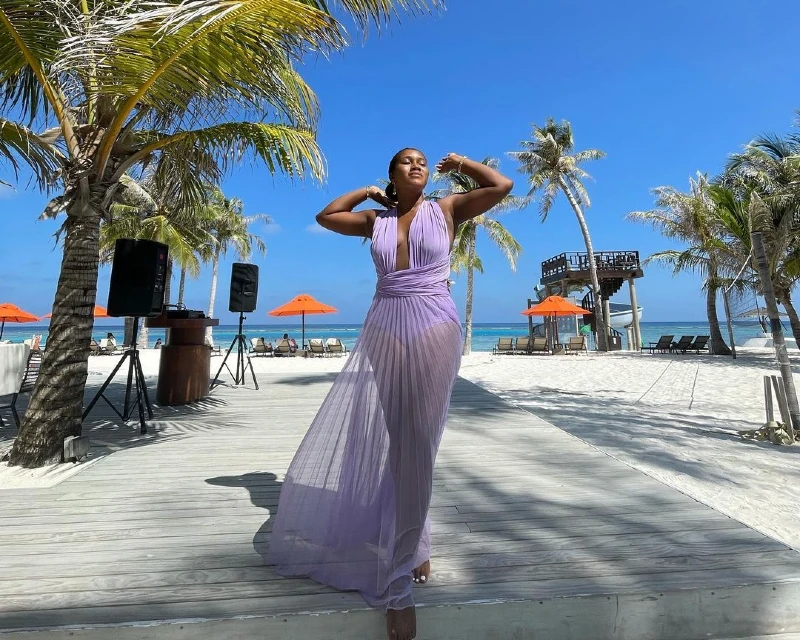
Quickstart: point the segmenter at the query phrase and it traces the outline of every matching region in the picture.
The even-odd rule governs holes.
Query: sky
[[[697,171],[718,174],[727,157],[760,133],[789,133],[800,103],[800,70],[796,55],[796,25],[800,20],[800,4],[793,0],[758,3],[742,0],[589,1],[504,0],[488,5],[482,0],[450,0],[445,11],[434,16],[406,17],[383,32],[354,37],[352,47],[302,66],[301,73],[318,95],[322,110],[318,139],[329,166],[325,183],[294,182],[251,164],[234,169],[222,184],[226,195],[243,199],[246,214],[269,213],[274,223],[252,228],[266,240],[268,253],[251,258],[260,268],[258,308],[247,321],[262,324],[272,321],[266,312],[303,292],[340,309],[337,315],[321,317],[327,323],[361,323],[374,293],[375,277],[367,243],[321,230],[313,216],[337,195],[385,179],[389,159],[399,149],[410,145],[424,150],[432,164],[448,152],[501,159],[501,171],[516,181],[515,194],[527,194],[528,186],[507,154],[550,116],[572,122],[577,149],[601,148],[608,156],[584,167],[594,178],[586,183],[592,205],[585,213],[596,250],[638,250],[642,257],[677,245],[650,229],[624,220],[628,211],[653,208],[652,187],[671,184],[684,190]],[[486,270],[475,279],[474,322],[523,322],[520,315],[540,278],[542,261],[562,252],[585,250],[578,224],[567,202],[560,196],[544,224],[535,207],[502,215],[501,221],[524,248],[515,273],[486,236],[479,232],[477,249]],[[28,186],[24,175],[14,190],[0,187],[0,204],[3,238],[0,251],[0,301],[12,302],[33,313],[46,314],[51,308],[62,254],[53,237],[60,222],[37,220],[48,198]],[[696,275],[673,276],[669,269],[649,265],[636,287],[645,322],[704,320],[705,300]],[[188,280],[185,301],[189,308],[208,310],[211,270],[208,266],[196,280]],[[224,324],[235,320],[227,308],[231,264],[237,258],[229,254],[221,266],[215,316]],[[466,276],[458,276],[452,293],[463,315]],[[98,288],[98,304],[107,301],[109,268],[102,268]],[[613,301],[627,302],[625,286]],[[0,181],[13,179],[0,164]]]

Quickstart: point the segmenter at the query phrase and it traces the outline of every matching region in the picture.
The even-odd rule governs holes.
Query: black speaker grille
[[[239,263],[234,263],[232,267],[231,282],[229,304],[229,311],[234,312],[241,312],[245,313],[254,311],[257,305],[258,283],[258,266],[253,264]]]
[[[108,315],[115,317],[129,317],[133,316],[144,317],[159,315],[163,311],[168,255],[168,246],[158,242],[147,240],[119,239],[115,244],[108,300]]]

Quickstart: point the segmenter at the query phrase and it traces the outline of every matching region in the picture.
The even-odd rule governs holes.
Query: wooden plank
[[[268,566],[246,566],[231,568],[209,568],[186,571],[147,571],[140,568],[135,574],[111,574],[96,576],[73,576],[45,579],[27,579],[3,580],[0,585],[3,602],[0,608],[14,607],[18,596],[40,595],[45,597],[38,608],[54,608],[52,604],[66,600],[75,602],[75,606],[106,603],[106,597],[113,601],[129,589],[137,589],[139,603],[180,601],[185,588],[196,589],[191,594],[202,594],[207,587],[210,593],[216,594],[216,587],[222,585],[245,585],[253,589],[263,589],[266,598],[277,588],[284,594],[295,588],[302,589],[315,586],[310,580],[282,578]],[[770,552],[669,557],[665,558],[635,557],[542,564],[523,563],[521,554],[488,562],[487,557],[469,556],[442,559],[434,565],[429,584],[448,586],[536,580],[575,579],[624,574],[631,576],[673,572],[677,569],[687,571],[687,583],[700,572],[727,569],[761,568],[766,571],[773,567],[788,564],[800,567],[800,558],[791,550]]]
[[[93,451],[104,458],[52,490],[0,491],[0,526],[5,534],[0,566],[0,629],[67,624],[115,624],[121,622],[332,611],[363,611],[365,607],[358,594],[341,594],[309,580],[280,578],[264,561],[284,473],[318,406],[329,389],[333,377],[301,374],[267,376],[260,391],[220,388],[212,400],[194,408],[159,409],[151,435],[140,439],[132,430],[107,427],[100,418],[86,430],[104,443]],[[629,467],[538,418],[465,381],[458,380],[435,474],[432,507],[433,582],[416,592],[423,609],[478,600],[500,602],[594,595],[659,594],[661,590],[688,590],[753,585],[771,593],[772,585],[800,580],[800,554]],[[280,420],[264,416],[263,406],[278,389],[283,399]],[[589,615],[588,607],[570,613],[571,617]]]
[[[660,584],[659,576],[682,577],[683,589],[689,586],[704,587],[729,584],[730,578],[740,584],[796,578],[800,567],[800,559],[751,565],[735,557],[715,561],[706,557],[694,568],[681,567],[677,574],[670,565],[663,566],[649,560],[643,561],[640,571],[630,566],[618,567],[612,562],[587,563],[563,565],[560,571],[553,571],[553,564],[540,569],[536,567],[504,568],[503,572],[492,569],[447,573],[447,582],[435,580],[424,587],[424,601],[431,602],[430,591],[434,591],[437,600],[453,598],[447,592],[455,586],[466,585],[469,590],[483,584],[480,578],[488,580],[502,593],[509,593],[515,584],[516,590],[521,586],[552,598],[553,592],[537,591],[535,585],[541,589],[544,584],[554,583],[565,593],[574,593],[576,589],[582,590],[585,584],[595,582],[614,586],[615,592],[626,592]],[[179,589],[173,585],[149,587],[135,586],[136,602],[141,605],[209,600],[263,598],[291,595],[299,596],[335,591],[307,579],[291,578],[252,581],[244,579],[247,569],[228,570],[231,581],[182,584]],[[30,595],[9,593],[4,594],[0,607],[8,611],[126,605],[131,597],[130,587],[100,590],[55,591]],[[269,569],[253,569],[264,576]]]

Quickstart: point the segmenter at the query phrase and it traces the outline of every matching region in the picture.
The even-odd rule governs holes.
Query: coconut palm
[[[218,186],[209,190],[207,213],[204,217],[206,221],[206,229],[212,241],[206,253],[212,264],[212,275],[208,315],[213,318],[218,279],[218,270],[220,257],[225,255],[229,249],[233,250],[239,260],[248,260],[254,249],[261,255],[266,254],[266,245],[262,238],[247,229],[258,221],[269,225],[272,221],[267,214],[257,214],[250,216],[243,216],[243,202],[237,198],[226,198]],[[210,338],[212,330],[210,326],[207,330],[207,334]]]
[[[41,187],[60,191],[47,205],[46,214],[65,212],[63,258],[50,327],[47,354],[9,462],[14,465],[37,466],[61,459],[64,437],[79,434],[97,282],[100,221],[106,217],[122,176],[146,162],[183,183],[185,191],[200,202],[205,182],[217,183],[228,167],[246,156],[259,158],[272,173],[321,176],[323,165],[313,132],[317,119],[317,99],[291,64],[311,52],[328,52],[345,46],[345,30],[321,0],[256,0],[153,3],[147,0],[108,2],[61,0],[3,0],[0,13],[0,161],[30,168]],[[336,8],[365,27],[371,22],[380,25],[395,17],[398,9],[425,9],[426,0],[340,0]]]
[[[168,246],[168,256],[164,297],[165,305],[171,302],[171,283],[174,263],[181,267],[181,288],[187,270],[193,278],[200,273],[200,260],[198,254],[214,240],[204,228],[202,220],[206,212],[204,208],[190,205],[183,209],[180,203],[184,200],[180,185],[158,181],[154,172],[146,171],[137,182],[129,176],[123,176],[122,185],[115,197],[116,202],[111,205],[109,220],[101,225],[100,234],[101,261],[111,261],[116,240],[121,238],[144,239],[160,242]],[[145,325],[140,331],[138,342],[145,348],[148,344],[148,331]],[[132,343],[132,322],[126,319],[125,344]]]
[[[670,266],[676,274],[683,271],[699,273],[703,279],[703,287],[706,294],[706,309],[710,332],[711,352],[715,354],[728,355],[731,351],[722,336],[717,309],[717,297],[719,289],[727,284],[725,267],[729,253],[722,236],[714,202],[709,194],[709,182],[707,176],[698,173],[697,179],[690,179],[689,192],[682,192],[670,186],[657,187],[653,191],[656,198],[656,208],[646,211],[635,211],[628,214],[627,218],[634,221],[649,223],[666,237],[676,239],[688,245],[683,249],[659,251],[646,258],[645,263],[658,262]]]
[[[565,120],[558,124],[550,117],[543,127],[533,125],[532,140],[521,141],[522,151],[509,152],[509,156],[518,160],[520,172],[528,176],[530,190],[527,197],[532,198],[537,192],[543,191],[539,203],[539,212],[544,223],[560,191],[565,195],[578,221],[586,248],[593,296],[598,349],[605,352],[608,348],[606,328],[601,292],[594,255],[593,245],[583,209],[590,206],[590,199],[582,181],[590,177],[579,165],[587,161],[603,158],[605,153],[596,149],[574,151],[574,138],[571,124]]]
[[[740,261],[752,260],[751,231],[760,231],[764,240],[770,276],[777,300],[786,310],[795,339],[800,341],[800,319],[793,303],[791,293],[800,276],[800,173],[800,137],[762,136],[749,143],[742,153],[731,155],[725,174],[720,178],[718,186],[712,187],[711,194],[719,206],[731,249],[736,250]],[[753,277],[757,280],[757,270],[752,266]]]
[[[501,202],[484,214],[460,224],[455,231],[455,244],[451,257],[451,268],[455,273],[466,272],[467,278],[467,287],[465,313],[465,336],[462,355],[469,355],[471,351],[472,319],[474,287],[474,270],[483,273],[482,261],[476,252],[477,230],[482,227],[488,236],[503,253],[509,262],[512,271],[516,269],[516,262],[522,247],[501,223],[493,218],[497,215],[510,210],[522,208],[526,203],[525,199],[508,194]],[[430,199],[439,199],[455,193],[465,193],[479,188],[478,183],[469,176],[456,172],[434,175],[433,182],[444,183],[445,187],[437,190],[430,194]],[[485,158],[482,163],[495,169],[499,168],[499,160],[492,158]]]

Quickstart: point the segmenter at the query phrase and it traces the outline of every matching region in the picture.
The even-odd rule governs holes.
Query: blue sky
[[[388,160],[397,149],[412,145],[425,151],[432,162],[451,150],[476,158],[500,156],[502,170],[517,181],[516,192],[523,195],[528,188],[505,153],[529,136],[531,123],[543,123],[548,116],[572,121],[577,147],[603,149],[608,157],[585,167],[595,179],[587,184],[592,201],[587,217],[596,250],[639,250],[643,256],[672,245],[658,234],[623,220],[628,211],[652,207],[651,187],[669,184],[683,188],[698,169],[714,175],[728,156],[760,132],[788,132],[800,103],[800,69],[796,63],[796,25],[800,19],[800,3],[783,0],[758,5],[744,0],[669,1],[656,3],[622,0],[616,2],[505,0],[492,12],[482,0],[450,0],[448,10],[435,17],[407,18],[378,37],[375,33],[328,60],[307,65],[302,72],[319,96],[323,112],[318,137],[330,168],[326,184],[296,183],[270,176],[262,166],[237,168],[223,183],[225,194],[243,198],[246,213],[269,213],[276,224],[254,229],[265,237],[269,253],[255,258],[261,273],[258,309],[250,321],[269,322],[266,311],[305,291],[341,310],[325,321],[356,323],[364,318],[375,285],[368,247],[358,240],[323,232],[314,224],[314,214],[338,194],[385,178]],[[485,236],[477,241],[486,274],[476,276],[475,317],[476,322],[523,321],[519,315],[539,278],[541,261],[560,252],[584,250],[579,230],[568,204],[561,198],[543,225],[535,208],[503,215],[503,222],[524,248],[515,274]],[[37,220],[46,198],[20,184],[16,192],[0,190],[4,239],[0,256],[0,301],[11,301],[36,314],[48,313],[52,304],[61,256],[52,236],[59,223]],[[652,266],[637,286],[646,321],[703,320],[705,306],[698,279]],[[205,269],[199,278],[188,283],[186,301],[190,308],[207,308],[211,269]],[[224,323],[234,320],[226,309],[231,257],[222,265],[216,316]],[[98,287],[98,303],[107,300],[108,270],[103,269]],[[465,283],[462,275],[452,291],[463,312]]]

